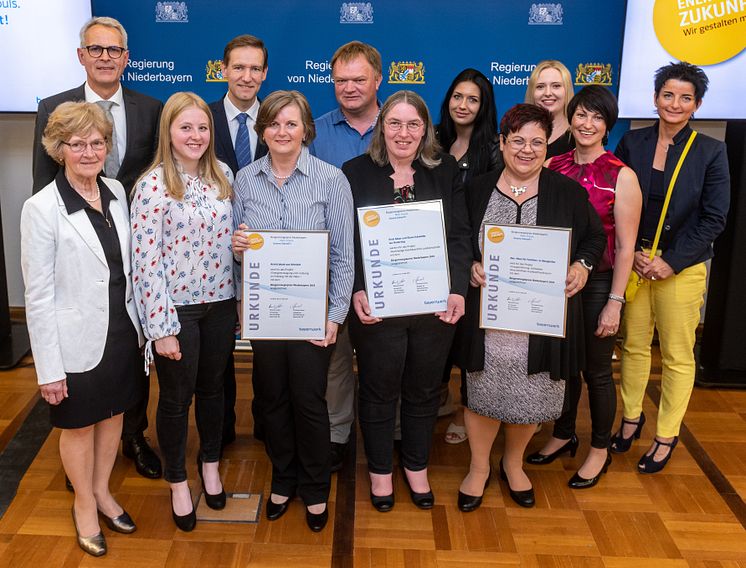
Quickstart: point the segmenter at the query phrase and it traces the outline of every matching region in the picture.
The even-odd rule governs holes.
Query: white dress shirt
[[[235,149],[236,140],[239,123],[237,119],[237,115],[243,112],[234,105],[230,100],[229,96],[226,95],[223,99],[225,112],[233,148]],[[254,128],[256,121],[260,105],[258,97],[252,106],[246,112],[248,116],[247,125],[249,133],[251,147],[252,161],[255,159],[258,139],[258,136]]]
[[[116,134],[116,144],[120,167],[126,151],[126,136],[127,132],[126,119],[122,87],[120,85],[117,91],[108,99],[104,99],[95,92],[86,82],[84,88],[86,102],[95,103],[98,101],[107,100],[114,103],[111,108],[112,117],[113,117]]]

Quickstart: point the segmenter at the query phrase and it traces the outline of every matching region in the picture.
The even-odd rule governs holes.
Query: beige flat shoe
[[[445,442],[451,444],[458,444],[462,443],[468,439],[468,436],[466,432],[465,426],[461,426],[454,424],[452,421],[449,425],[445,434]]]

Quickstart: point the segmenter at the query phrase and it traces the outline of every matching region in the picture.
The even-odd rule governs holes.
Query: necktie
[[[239,170],[252,162],[251,153],[251,147],[247,123],[248,115],[245,113],[239,113],[236,117],[239,123],[236,139],[235,150]]]
[[[111,109],[115,103],[111,101],[98,100],[97,103],[104,111],[106,117],[112,126],[112,132],[111,136],[112,142],[112,146],[111,150],[106,156],[104,169],[107,177],[116,178],[120,167],[120,163],[117,145],[117,141],[116,128]]]

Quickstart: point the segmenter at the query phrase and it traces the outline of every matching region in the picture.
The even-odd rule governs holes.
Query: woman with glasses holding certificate
[[[263,423],[266,429],[265,447],[272,463],[271,493],[264,508],[269,521],[275,521],[284,515],[296,493],[303,499],[306,510],[306,523],[316,533],[325,527],[329,515],[327,505],[330,488],[331,464],[330,428],[325,397],[329,363],[338,328],[347,316],[353,276],[352,198],[347,180],[339,169],[310,155],[308,147],[315,137],[315,127],[307,100],[299,91],[275,91],[262,101],[255,128],[259,136],[268,146],[268,154],[240,170],[235,184],[234,217],[237,228],[233,237],[234,254],[240,255],[249,248],[248,230],[329,231],[329,283],[326,334],[323,340],[252,340],[254,395],[263,414]]]
[[[470,469],[459,490],[458,505],[463,512],[472,511],[479,507],[491,473],[490,452],[500,426],[505,423],[505,451],[499,465],[500,476],[505,481],[511,498],[520,506],[531,507],[535,504],[533,485],[523,469],[523,455],[538,423],[556,419],[562,412],[565,395],[565,380],[578,375],[582,367],[583,341],[582,312],[578,297],[606,245],[606,237],[599,218],[589,201],[587,192],[573,180],[543,167],[548,142],[552,132],[552,115],[546,110],[533,104],[518,104],[505,113],[500,124],[500,140],[505,168],[474,179],[467,188],[467,205],[472,223],[472,245],[475,258],[481,259],[484,224],[511,224],[571,228],[570,263],[565,282],[565,295],[569,298],[566,313],[566,337],[560,338],[509,331],[480,328],[480,287],[487,285],[482,261],[477,260],[472,265],[466,327],[468,349],[462,362],[467,369],[468,407],[464,414],[471,454]]]
[[[450,275],[450,290],[445,311],[432,314],[393,317],[383,320],[372,315],[365,284],[359,233],[355,234],[355,281],[353,290],[350,332],[356,350],[359,374],[359,418],[365,446],[371,483],[370,495],[373,506],[380,511],[389,511],[394,505],[393,462],[394,433],[397,403],[401,396],[401,468],[415,506],[425,509],[433,508],[434,498],[427,477],[427,466],[439,402],[441,377],[453,336],[455,324],[464,313],[464,298],[468,285],[468,270],[471,260],[468,237],[469,232],[459,171],[454,158],[440,151],[427,107],[420,96],[410,91],[399,91],[389,97],[383,106],[367,153],[344,164],[343,170],[350,182],[356,207],[408,203],[427,200],[442,200]]]

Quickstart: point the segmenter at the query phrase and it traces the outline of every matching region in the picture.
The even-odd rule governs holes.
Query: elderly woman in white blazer
[[[76,492],[72,515],[80,547],[96,557],[106,553],[106,544],[98,522],[99,518],[114,531],[131,534],[137,527],[109,491],[109,481],[122,429],[122,413],[135,402],[138,365],[143,365],[140,350],[143,338],[132,295],[129,215],[125,190],[117,180],[100,177],[111,142],[112,127],[97,104],[70,101],[59,106],[51,115],[42,140],[46,151],[63,166],[55,180],[24,203],[21,219],[21,252],[28,326],[41,395],[49,403],[51,424],[62,429],[59,446],[63,466]]]

